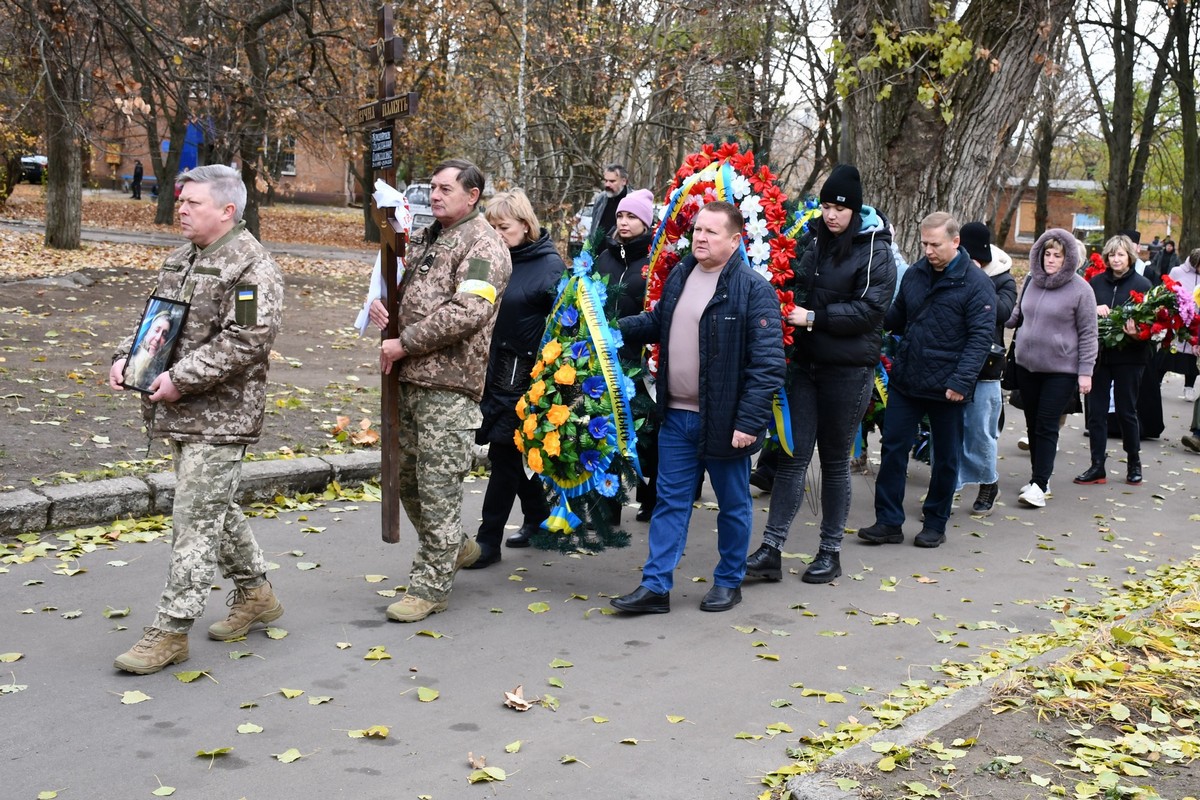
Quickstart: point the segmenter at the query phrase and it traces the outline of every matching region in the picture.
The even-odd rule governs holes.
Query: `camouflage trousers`
[[[408,593],[433,602],[443,601],[452,589],[455,560],[465,537],[462,520],[463,480],[470,470],[474,432],[483,421],[478,404],[465,395],[452,391],[429,389],[402,382],[398,385],[399,433],[398,482],[401,501],[418,537],[418,549],[411,568]]]
[[[236,499],[245,445],[218,445],[170,441],[177,481],[173,507],[172,550],[166,585],[158,604],[154,626],[172,632],[187,633],[195,619],[202,617],[218,566],[222,576],[246,588],[261,584],[266,565],[262,552]]]

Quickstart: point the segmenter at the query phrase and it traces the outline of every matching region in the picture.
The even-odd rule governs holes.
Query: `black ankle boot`
[[[765,543],[747,558],[747,576],[763,578],[770,581],[778,581],[782,580],[781,557],[780,550]]]
[[[1094,463],[1085,471],[1074,478],[1074,483],[1083,485],[1106,484],[1106,471],[1104,463]]]
[[[802,582],[813,584],[820,584],[830,582],[843,574],[840,565],[840,553],[824,550],[819,550],[817,555],[802,576]]]
[[[1142,468],[1139,456],[1133,456],[1127,458],[1127,476],[1126,483],[1130,485],[1140,485],[1143,481]]]

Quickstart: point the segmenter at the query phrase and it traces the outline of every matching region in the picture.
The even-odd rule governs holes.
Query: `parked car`
[[[21,156],[21,175],[19,179],[27,181],[32,184],[41,184],[44,176],[48,161],[46,156],[37,155]]]
[[[408,185],[404,193],[413,217],[413,224],[414,230],[432,224],[434,220],[431,204],[431,185],[427,183],[413,183]]]

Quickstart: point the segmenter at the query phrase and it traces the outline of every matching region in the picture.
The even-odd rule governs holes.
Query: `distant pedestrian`
[[[1175,344],[1175,350],[1167,355],[1164,364],[1164,370],[1178,373],[1184,375],[1184,391],[1181,399],[1191,403],[1197,399],[1195,386],[1199,371],[1197,361],[1198,349],[1186,342]],[[1200,285],[1200,248],[1195,248],[1184,262],[1170,271],[1170,277],[1180,283],[1187,292],[1194,296]]]
[[[991,376],[981,376],[976,385],[974,397],[964,408],[964,435],[958,475],[958,490],[969,484],[978,484],[980,490],[972,506],[972,513],[985,516],[991,513],[999,492],[997,462],[997,449],[1003,400],[999,373]],[[991,280],[996,293],[995,320],[992,343],[1004,348],[1004,326],[1015,306],[1017,290],[1011,271],[1012,261],[1006,252],[991,244],[991,233],[983,222],[971,222],[964,225],[960,234],[962,245],[974,263]]]
[[[992,284],[960,245],[959,222],[947,212],[934,212],[921,221],[921,240],[925,255],[906,270],[900,290],[884,321],[884,328],[900,336],[888,384],[889,394],[881,436],[881,460],[876,483],[874,524],[858,530],[858,537],[872,544],[903,542],[904,502],[909,454],[923,417],[927,417],[936,450],[931,463],[931,478],[923,506],[924,524],[914,541],[915,546],[933,548],[945,541],[945,530],[953,499],[963,438],[963,406],[973,398],[978,376],[990,349],[995,321],[995,293]]]
[[[208,637],[224,642],[243,637],[253,624],[271,622],[284,613],[266,577],[267,562],[236,499],[246,445],[258,441],[263,423],[269,354],[280,325],[284,284],[278,265],[241,221],[247,193],[239,173],[219,164],[183,172],[179,215],[183,234],[191,242],[167,255],[153,294],[190,304],[172,365],[154,379],[142,404],[150,436],[169,439],[177,482],[174,496],[172,548],[168,577],[152,627],[145,628],[141,640],[115,660],[115,668],[138,674],[150,674],[188,659],[188,634],[195,620],[203,615],[217,569],[233,583],[227,620],[209,626]],[[128,338],[118,347],[109,376],[109,387],[121,391],[122,373],[135,337]]]
[[[131,184],[132,199],[141,200],[141,187],[144,174],[142,162],[135,159]]]
[[[379,365],[384,373],[399,370],[400,445],[397,462],[400,499],[419,540],[404,597],[387,608],[387,617],[400,622],[414,622],[445,609],[457,571],[476,562],[481,548],[464,534],[462,515],[463,481],[470,469],[474,433],[482,423],[480,408],[497,308],[511,275],[510,250],[477,208],[486,182],[482,171],[468,160],[450,159],[437,166],[431,179],[431,205],[435,222],[414,232],[404,277],[398,291],[398,338],[382,340]],[[388,325],[387,309],[378,299],[371,305],[370,320],[383,329]]]
[[[1018,504],[1035,508],[1044,507],[1058,447],[1060,419],[1078,392],[1088,395],[1092,388],[1092,375],[1098,350],[1098,338],[1095,294],[1077,271],[1083,256],[1072,235],[1063,229],[1049,229],[1034,243],[1029,256],[1030,271],[1006,327],[1020,329],[1016,339],[1016,378],[1022,401],[1030,450],[1031,480],[1019,490]]]

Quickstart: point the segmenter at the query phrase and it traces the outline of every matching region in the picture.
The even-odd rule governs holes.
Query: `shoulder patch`
[[[491,264],[485,259],[473,257],[468,260],[468,269],[465,280],[469,281],[473,280],[486,281],[489,275]]]

